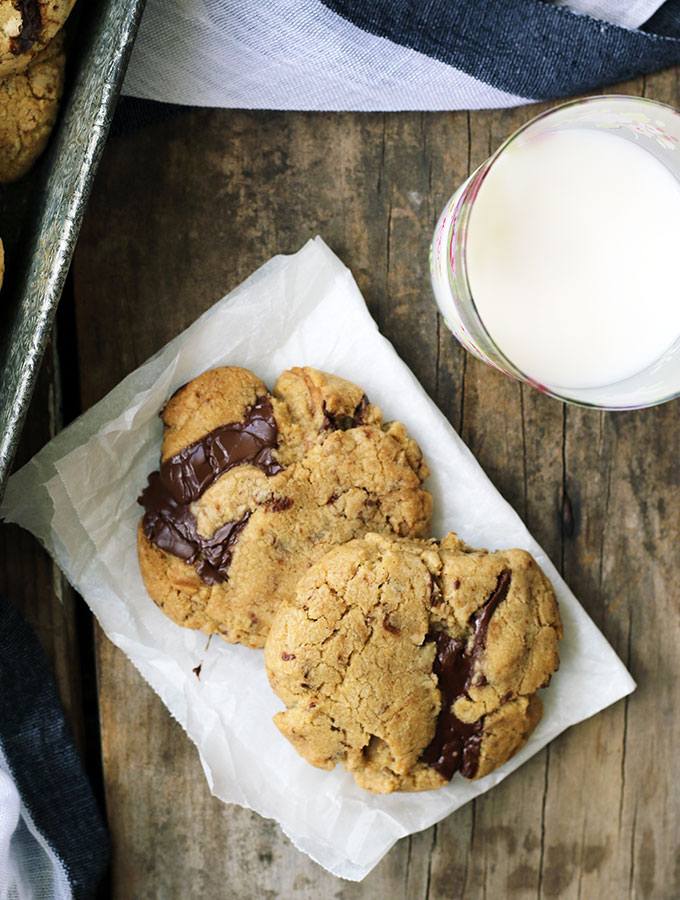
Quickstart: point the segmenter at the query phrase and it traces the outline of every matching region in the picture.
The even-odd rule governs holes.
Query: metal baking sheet
[[[66,90],[59,119],[48,150],[32,173],[14,185],[0,187],[0,234],[5,244],[5,279],[0,295],[0,499],[4,488],[67,273],[96,170],[102,152],[145,0],[80,0],[66,26],[69,51]]]

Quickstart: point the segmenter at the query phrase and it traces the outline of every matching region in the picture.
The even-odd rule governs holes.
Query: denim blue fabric
[[[75,900],[86,900],[93,897],[108,864],[109,850],[107,833],[95,800],[67,727],[50,670],[36,637],[13,605],[0,595],[0,742],[22,801],[26,806],[35,825],[64,865]]]
[[[673,0],[662,7],[643,29],[633,30],[620,27],[538,0],[370,0],[320,0],[324,5],[361,29],[444,62],[495,88],[530,99],[541,100],[563,98],[654,71],[680,62],[680,5]]]

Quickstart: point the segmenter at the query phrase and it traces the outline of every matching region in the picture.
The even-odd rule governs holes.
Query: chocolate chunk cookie
[[[428,472],[419,449],[400,423],[383,423],[380,409],[368,401],[361,388],[342,379],[308,368],[294,368],[281,374],[271,394],[261,380],[245,369],[226,367],[206,372],[176,392],[163,411],[164,432],[160,472],[153,472],[139,502],[147,509],[138,528],[138,553],[143,580],[151,597],[175,622],[254,647],[263,647],[274,613],[283,599],[293,596],[298,578],[331,548],[370,531],[402,536],[424,537],[430,534],[432,499],[422,486]]]
[[[433,789],[446,784],[458,770],[466,779],[479,779],[505,762],[522,747],[542,716],[542,704],[535,691],[546,686],[559,661],[557,645],[563,630],[552,586],[530,554],[518,549],[489,553],[468,548],[452,534],[440,542],[403,540],[371,534],[331,550],[300,579],[295,596],[284,601],[275,617],[265,646],[265,663],[272,688],[288,707],[273,718],[280,731],[309,763],[329,770],[340,762],[362,788],[378,793]]]
[[[0,182],[5,183],[15,181],[27,172],[44,150],[57,117],[59,102],[62,94],[65,59],[62,35],[58,35],[52,43],[22,72],[0,80]]]
[[[23,71],[38,54],[43,51],[65,23],[74,4],[74,0],[0,0],[0,78]]]

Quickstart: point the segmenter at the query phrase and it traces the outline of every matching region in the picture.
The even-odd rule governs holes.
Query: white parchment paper
[[[125,652],[195,742],[212,792],[224,801],[237,803],[276,820],[295,844],[332,873],[360,881],[399,838],[431,825],[474,797],[493,787],[565,728],[597,712],[635,689],[631,677],[511,507],[503,500],[461,440],[377,328],[350,273],[318,237],[293,256],[273,258],[63,432],[9,480],[0,515],[29,529],[39,538],[92,609],[110,639]],[[432,473],[428,485],[435,498],[434,535],[454,530],[472,546],[491,548],[521,547],[531,551],[555,585],[565,629],[560,668],[544,696],[545,716],[523,750],[505,766],[478,782],[468,783],[456,775],[449,786],[435,792],[373,796],[358,788],[348,773],[315,770],[299,757],[270,721],[281,705],[268,686],[262,652],[228,644],[213,636],[206,649],[206,635],[176,626],[152,603],[143,586],[136,557],[136,527],[141,511],[136,501],[150,471],[157,468],[162,427],[157,412],[175,389],[204,370],[224,363],[250,367],[271,386],[281,370],[294,365],[311,365],[357,381],[388,418],[400,419],[420,444]],[[201,663],[200,680],[192,671]]]

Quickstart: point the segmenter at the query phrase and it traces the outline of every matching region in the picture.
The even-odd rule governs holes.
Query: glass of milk
[[[437,302],[448,327],[469,351],[494,367],[561,400],[606,409],[631,409],[657,404],[680,394],[680,113],[666,105],[636,97],[609,95],[567,103],[533,119],[509,138],[453,195],[436,226],[430,256],[432,282]]]

